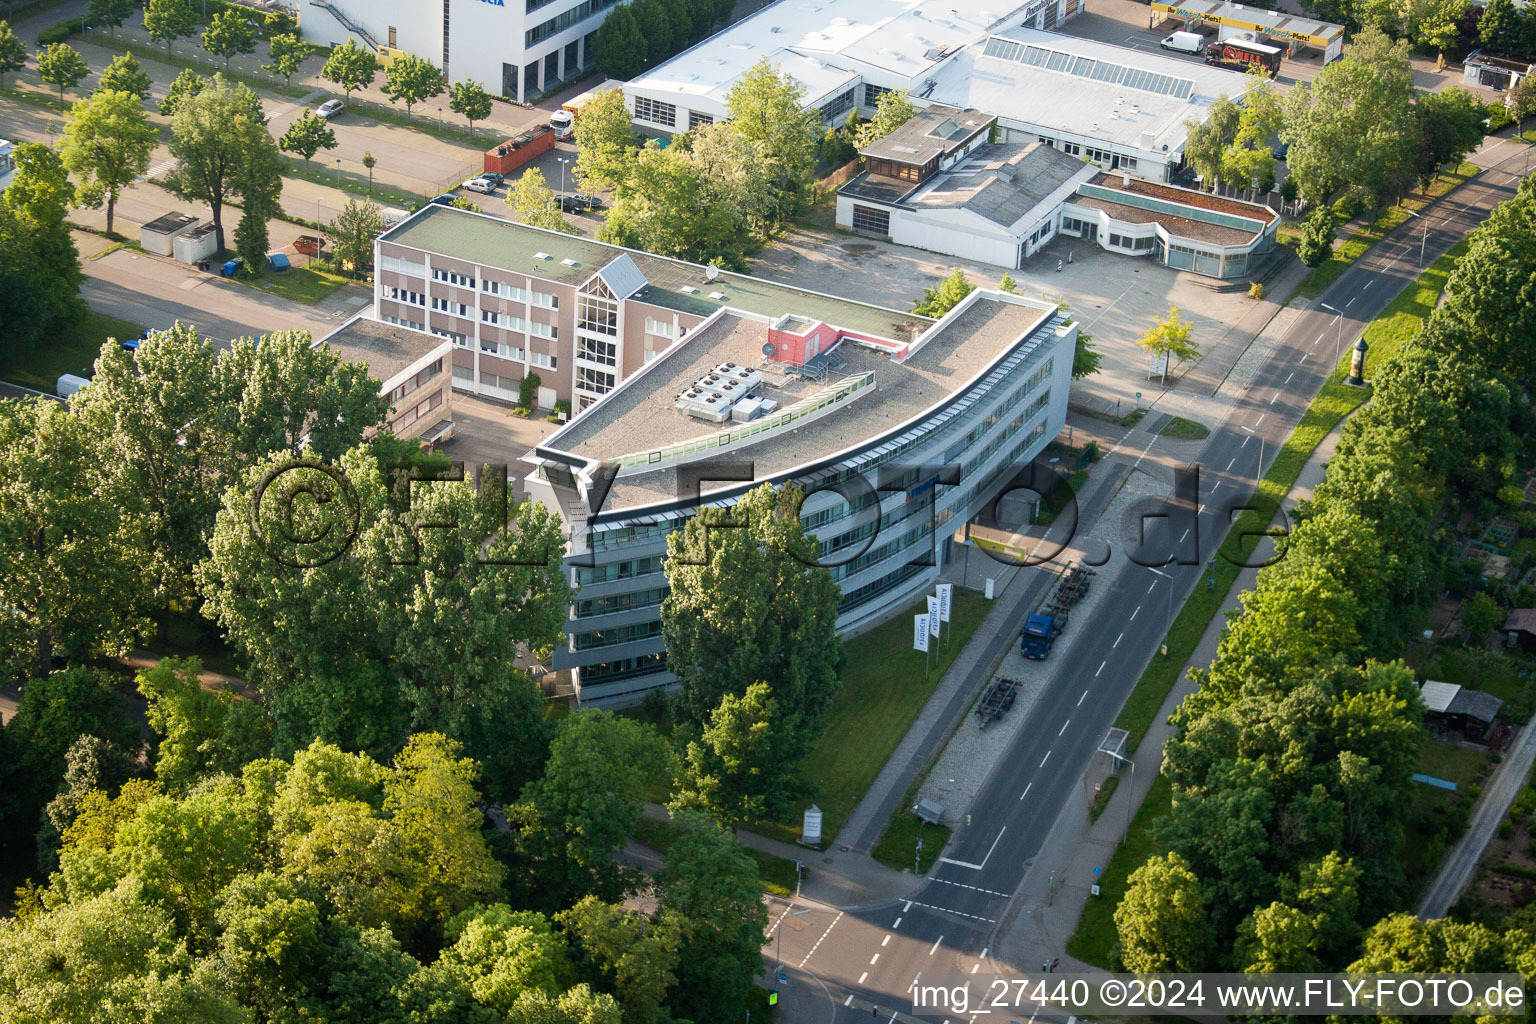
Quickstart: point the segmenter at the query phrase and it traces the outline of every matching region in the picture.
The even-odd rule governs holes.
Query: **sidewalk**
[[[1213,661],[1230,612],[1240,610],[1242,595],[1254,587],[1259,569],[1243,569],[1218,615],[1209,624],[1178,683],[1171,692],[1131,759],[1136,767],[1121,782],[1096,822],[1089,824],[1089,799],[1085,787],[1077,787],[1049,830],[1044,845],[1034,859],[990,943],[996,965],[1037,963],[1060,956],[1063,970],[1079,972],[1097,969],[1065,955],[1065,946],[1090,895],[1096,870],[1106,867],[1128,824],[1160,771],[1163,745],[1174,732],[1167,720],[1182,699],[1196,688],[1187,676],[1187,668],[1205,668]],[[1337,442],[1343,422],[1315,449],[1280,508],[1277,523],[1300,501],[1311,497]],[[1272,538],[1261,542],[1273,551]]]

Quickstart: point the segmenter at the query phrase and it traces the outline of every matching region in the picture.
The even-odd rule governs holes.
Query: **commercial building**
[[[1050,29],[1079,13],[1082,0],[868,0],[780,0],[628,82],[623,91],[637,126],[654,131],[682,131],[727,117],[726,98],[736,80],[762,58],[779,67],[804,86],[803,105],[820,111],[825,124],[840,124],[855,107],[870,115],[881,92],[901,88],[918,95],[934,72],[965,47],[1000,27],[1023,25]]]
[[[895,131],[862,150],[866,169],[838,190],[836,221],[839,227],[942,253],[1014,268],[1045,246],[1057,232],[1061,207],[1079,185],[1098,173],[1094,166],[1040,142],[995,144],[985,141],[995,119],[977,112],[934,104]]]
[[[442,338],[378,321],[361,314],[314,344],[330,346],[344,361],[364,363],[370,375],[381,383],[380,392],[391,402],[386,422],[389,430],[400,438],[417,438],[428,443],[447,439],[452,434],[451,344]]]
[[[1510,90],[1536,69],[1536,64],[1529,59],[1507,54],[1500,54],[1479,49],[1469,54],[1464,63],[1463,84],[1501,91]]]
[[[292,0],[298,4],[301,37],[321,45],[340,44],[350,38],[384,55],[400,50],[425,58],[442,68],[449,81],[472,79],[511,99],[522,103],[591,67],[596,62],[593,46],[596,30],[618,0],[335,0]]]
[[[503,397],[516,394],[517,374],[541,370],[541,388],[574,396],[578,415],[528,455],[527,493],[561,514],[571,538],[566,564],[578,591],[554,667],[570,670],[583,704],[619,704],[670,683],[659,629],[666,535],[681,526],[701,502],[727,505],[758,483],[795,481],[811,492],[801,510],[843,592],[840,629],[876,619],[911,601],[950,559],[953,528],[985,506],[1058,433],[1064,423],[1077,326],[1053,304],[978,290],[940,320],[648,255],[452,208],[431,205],[379,238],[376,248],[376,315],[417,338],[426,329],[449,338],[455,387]],[[721,462],[733,464],[723,482],[710,482]]]
[[[1242,37],[1268,42],[1285,50],[1288,56],[1305,48],[1318,50],[1326,64],[1341,56],[1345,32],[1344,26],[1308,18],[1278,10],[1270,10],[1223,0],[1150,0],[1151,9],[1169,19],[1183,20],[1187,29],[1198,30],[1207,25],[1215,26],[1218,40]]]
[[[1202,123],[1219,95],[1238,101],[1256,85],[1243,74],[1199,63],[1029,28],[1015,28],[997,33],[953,56],[916,95],[932,102],[985,111],[997,117],[996,141],[1010,143],[1042,143],[1107,170],[1130,170],[1151,181],[1166,181],[1182,163],[1189,122]]]

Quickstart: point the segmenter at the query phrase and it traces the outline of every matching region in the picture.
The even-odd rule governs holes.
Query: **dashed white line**
[[[1187,527],[1183,533],[1180,538],[1180,544],[1187,538],[1189,531]]]
[[[1067,719],[1064,723],[1057,735],[1060,736],[1064,734],[1065,730],[1070,723],[1070,719]]]
[[[864,984],[865,980],[868,976],[868,971],[861,973],[857,983],[860,985]]]
[[[1095,679],[1102,673],[1103,669],[1107,664],[1107,660],[1102,662],[1098,669],[1095,673]]]
[[[1316,346],[1322,339],[1323,335],[1321,333],[1316,340],[1311,345]]]
[[[1228,465],[1224,471],[1230,471],[1232,467],[1235,462],[1235,457],[1229,461]]]
[[[909,912],[913,904],[910,900],[906,902],[902,913]]]
[[[996,923],[995,919],[990,919],[957,911],[951,909],[938,906],[921,903],[914,903],[919,907],[988,923]]]
[[[929,956],[934,955],[940,946],[943,940],[944,935],[941,935],[935,942],[930,950]]]
[[[1262,419],[1263,420],[1267,414],[1261,414],[1258,419],[1255,423],[1255,427],[1262,423]]]
[[[1132,615],[1128,621],[1133,621],[1136,616],[1139,612],[1141,606],[1137,606]]]
[[[883,948],[888,945],[891,938],[891,934],[887,933],[882,941],[881,946]]]
[[[1308,355],[1304,354],[1299,361],[1299,363],[1304,363],[1307,356]]]
[[[1025,790],[1021,794],[1019,800],[1022,801],[1027,795],[1029,791],[1032,786],[1032,782],[1027,784]]]
[[[873,955],[873,956],[870,962],[870,966],[875,965],[878,961],[880,956],[879,952]]]
[[[1215,490],[1219,489],[1221,482],[1219,479],[1213,486],[1210,493],[1214,494]]]
[[[1154,579],[1153,583],[1149,587],[1147,592],[1150,594],[1152,590],[1156,585],[1156,581]]]
[[[811,948],[807,953],[798,966],[803,968],[820,945],[843,915],[843,911],[840,911],[823,934]]]
[[[1002,892],[956,882],[945,879],[934,878],[932,881],[938,882],[994,896],[1007,898],[1009,894]]]
[[[1363,291],[1369,289],[1374,282],[1374,279],[1368,279],[1361,289]]]
[[[896,920],[891,927],[893,931],[898,929],[904,918],[899,916]]]
[[[1240,444],[1240,449],[1245,448],[1250,436],[1245,435],[1244,439],[1241,445]]]
[[[1049,750],[1038,767],[1043,768],[1047,761],[1049,757],[1051,752]]]
[[[1268,404],[1273,405],[1277,400],[1280,396],[1278,391],[1271,399]]]
[[[978,972],[981,965],[978,963],[973,966],[971,973],[974,974]]]
[[[1112,645],[1112,649],[1118,647],[1118,644],[1123,637],[1123,631],[1117,638],[1115,642]]]
[[[850,993],[845,1001],[844,1006],[848,1006],[852,1003],[854,996]]]
[[[1285,381],[1285,385],[1288,385],[1294,376],[1294,370],[1288,376]]]
[[[1345,302],[1345,308],[1347,309],[1355,300],[1356,296],[1352,296],[1349,300]]]
[[[1077,703],[1077,706],[1081,706],[1089,691],[1085,690]]]

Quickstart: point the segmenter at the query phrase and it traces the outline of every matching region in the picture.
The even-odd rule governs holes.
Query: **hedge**
[[[76,35],[82,34],[87,29],[86,18],[78,17],[44,29],[38,33],[39,46],[46,46],[62,42]]]

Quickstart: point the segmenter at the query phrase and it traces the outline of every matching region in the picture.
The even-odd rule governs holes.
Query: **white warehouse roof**
[[[739,76],[765,56],[806,86],[804,101],[809,107],[846,89],[860,78],[887,88],[915,88],[931,70],[961,47],[985,37],[988,31],[1014,20],[1037,0],[833,0],[780,0],[630,81],[625,91],[665,98],[692,97],[715,101],[699,103],[694,109],[723,114],[725,96]]]
[[[934,88],[917,93],[933,101],[985,110],[1008,122],[1045,126],[1094,142],[1175,154],[1185,145],[1187,120],[1203,121],[1212,102],[1222,93],[1237,101],[1254,84],[1243,74],[1192,61],[1177,59],[1095,41],[1025,28],[1014,28],[968,48],[936,73]]]

